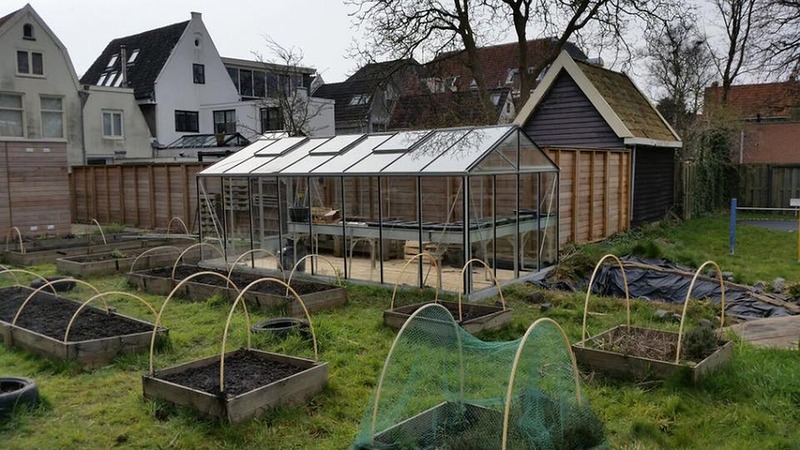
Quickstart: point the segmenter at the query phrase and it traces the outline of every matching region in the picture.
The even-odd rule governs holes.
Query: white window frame
[[[107,110],[103,109],[101,116],[101,127],[102,137],[105,139],[124,139],[124,112],[121,110]],[[105,119],[106,115],[109,115],[111,120],[111,134],[106,134]],[[119,130],[115,130],[114,121],[114,116],[119,116]]]
[[[25,101],[24,94],[20,93],[12,92],[0,92],[0,94],[12,96],[19,97],[20,101],[20,108],[0,107],[0,109],[4,110],[15,111],[19,111],[21,116],[21,127],[22,133],[19,135],[6,135],[0,134],[3,137],[22,138],[26,138],[25,107]]]
[[[44,67],[44,55],[41,51],[37,51],[18,49],[14,53],[15,57],[14,62],[16,75],[19,76],[31,77],[44,78],[46,75],[46,71]],[[26,53],[27,56],[28,72],[19,72],[19,65],[17,59],[20,52]],[[40,54],[42,61],[42,74],[37,74],[33,72],[33,54]]]
[[[50,139],[63,139],[65,136],[65,127],[64,104],[64,96],[48,95],[40,95],[40,104],[41,126],[41,133],[43,138]],[[45,136],[44,133],[45,114],[54,114],[57,113],[60,115],[61,123],[61,131],[59,136]],[[42,105],[42,99],[58,99],[61,103],[61,110],[45,109]]]

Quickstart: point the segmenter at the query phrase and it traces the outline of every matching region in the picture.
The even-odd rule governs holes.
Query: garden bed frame
[[[33,331],[10,322],[0,320],[0,333],[7,347],[15,347],[55,359],[74,360],[86,367],[95,368],[106,364],[119,354],[145,350],[150,343],[151,337],[155,336],[160,340],[166,339],[168,335],[167,329],[132,317],[116,313],[106,305],[105,311],[87,304],[92,301],[113,294],[117,295],[122,294],[136,298],[147,304],[144,300],[132,294],[116,292],[100,293],[95,289],[99,293],[83,303],[64,297],[58,298],[73,302],[80,306],[73,317],[73,321],[82,310],[90,309],[152,327],[153,331],[142,332],[94,339],[77,341],[67,340],[72,321],[68,325],[63,341],[58,339]],[[36,290],[21,286],[17,286],[31,291],[29,299],[36,295],[55,296],[48,292],[41,292],[47,288],[52,289],[53,284],[67,282],[89,284],[80,280],[62,279],[48,282]],[[26,305],[27,301],[20,306],[19,311]]]
[[[273,278],[261,278],[251,283],[240,292],[234,301],[227,318],[222,341],[222,350],[220,354],[157,371],[154,370],[154,351],[155,334],[151,335],[150,372],[142,377],[144,397],[153,400],[162,400],[172,404],[191,408],[204,416],[235,423],[259,416],[277,406],[287,404],[300,404],[313,395],[321,391],[327,383],[328,369],[327,363],[318,361],[318,350],[315,332],[308,312],[301,298],[286,282]],[[314,360],[252,349],[250,343],[251,326],[244,298],[248,291],[261,282],[270,282],[282,284],[291,293],[291,298],[299,303],[308,321],[314,350]],[[286,364],[303,369],[301,372],[238,395],[228,396],[224,395],[225,357],[235,352],[225,352],[228,332],[233,314],[240,301],[245,314],[247,338],[246,351],[261,358]],[[215,363],[219,359],[220,375],[219,385],[222,391],[221,395],[215,395],[186,386],[164,380],[160,377]],[[179,283],[166,299],[156,320],[159,325],[163,311],[173,296],[181,287]],[[186,278],[181,283],[189,282],[190,278]]]
[[[457,323],[472,335],[485,330],[493,330],[503,328],[512,321],[512,309],[506,308],[503,295],[497,279],[492,275],[502,306],[496,306],[469,304],[469,308],[479,312],[478,316],[465,319],[463,317],[462,292],[459,290],[458,302],[438,301],[438,294],[441,277],[438,280],[434,303],[440,304],[449,310],[457,312]],[[411,305],[395,306],[395,299],[399,282],[406,269],[415,259],[420,258],[430,262],[435,266],[437,275],[439,274],[438,263],[429,253],[425,252],[413,256],[405,263],[395,284],[389,309],[383,312],[384,324],[398,331],[416,310],[431,302],[416,303]],[[466,270],[475,262],[482,264],[487,271],[491,270],[487,263],[476,258],[466,262],[462,268],[461,274],[462,280]]]
[[[720,327],[724,326],[725,290],[720,268],[714,261],[707,261],[698,268],[691,282],[684,302],[679,331],[675,332],[630,326],[630,302],[624,266],[619,258],[610,254],[604,256],[597,264],[588,285],[584,308],[582,340],[572,345],[578,365],[616,377],[628,379],[663,379],[687,372],[690,379],[695,382],[708,375],[729,361],[733,354],[733,342],[720,339],[718,347],[701,361],[695,362],[681,360],[681,345],[683,338],[686,313],[692,290],[698,277],[707,265],[714,265],[721,288],[721,304]],[[618,326],[587,338],[586,326],[588,311],[588,302],[596,275],[606,259],[613,259],[620,267],[626,289],[627,324]],[[627,354],[596,348],[596,343],[603,342],[603,338],[613,333],[629,330],[643,330],[661,335],[665,339],[673,339],[677,341],[675,359],[668,361]]]
[[[177,242],[185,242],[185,240],[177,241],[175,237],[155,237],[124,235],[113,235],[114,239],[105,243],[82,246],[71,245],[66,247],[49,247],[41,250],[27,249],[23,252],[19,251],[5,251],[5,259],[10,264],[18,266],[28,266],[45,263],[55,263],[57,259],[65,257],[91,255],[109,253],[116,250],[127,251],[142,250],[160,246],[171,245]]]
[[[80,261],[87,255],[57,258],[56,263],[57,270],[63,274],[81,277],[99,276],[117,273],[125,273],[137,268],[143,270],[174,265],[177,256],[175,252],[180,253],[185,247],[169,245],[151,248],[132,256],[128,256],[119,258],[113,257],[113,253],[104,253],[98,256],[108,256],[108,259],[93,261]],[[191,265],[200,261],[200,254],[199,250],[184,256],[184,260]]]

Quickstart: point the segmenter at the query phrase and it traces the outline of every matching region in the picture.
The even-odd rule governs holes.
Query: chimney
[[[202,20],[202,13],[198,12],[191,12],[191,19],[194,20]]]
[[[120,46],[120,55],[119,59],[120,63],[120,73],[122,78],[121,87],[127,87],[127,56],[126,45],[122,44]]]

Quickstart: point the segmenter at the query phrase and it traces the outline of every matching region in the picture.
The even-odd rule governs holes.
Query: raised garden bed
[[[625,325],[621,325],[574,344],[573,348],[578,364],[594,371],[620,378],[649,379],[665,379],[686,371],[691,380],[696,381],[722,366],[731,359],[733,352],[733,343],[729,341],[717,340],[716,345],[709,354],[683,357],[680,362],[675,362],[679,333]]]
[[[220,390],[220,356],[215,356],[157,371],[143,377],[143,393],[146,398],[162,400],[176,405],[193,408],[205,416],[236,423],[261,415],[270,409],[282,404],[300,404],[323,389],[327,381],[327,364],[307,359],[252,349],[248,350],[241,349],[225,354],[225,390]]]
[[[120,353],[141,351],[149,348],[153,324],[112,312],[110,313],[90,305],[86,306],[76,318],[72,325],[67,341],[64,340],[67,327],[74,314],[80,307],[81,303],[43,291],[38,292],[25,306],[13,326],[12,321],[23,303],[35,290],[23,287],[0,287],[0,331],[6,346],[20,348],[53,358],[75,360],[86,366],[95,367],[104,365]],[[157,332],[159,337],[166,338],[167,330],[160,327]]]
[[[4,255],[7,263],[18,266],[27,266],[45,263],[55,263],[58,258],[102,254],[117,251],[125,252],[146,249],[159,246],[180,244],[190,242],[186,239],[170,238],[149,238],[145,236],[119,235],[106,236],[107,243],[105,245],[100,237],[93,237],[90,242],[85,241],[81,244],[69,240],[59,239],[55,242],[44,245],[28,247],[26,243],[24,254],[19,250],[7,251]],[[56,246],[59,241],[63,246]]]
[[[174,280],[172,276],[173,267],[159,268],[134,272],[127,275],[129,283],[147,292],[158,295],[168,295],[181,280],[199,272],[207,271],[216,272],[227,277],[227,272],[188,265],[176,267]],[[291,286],[300,296],[309,312],[313,312],[343,306],[347,300],[347,293],[343,287],[322,283],[292,279]],[[286,295],[286,289],[274,283],[260,283],[244,295],[249,306],[275,310],[291,317],[304,317],[301,305]],[[231,300],[235,299],[237,292],[221,276],[202,275],[186,283],[180,295],[191,300],[204,301],[215,294]],[[246,273],[234,271],[231,275],[231,281],[240,289],[264,276],[251,273]]]
[[[154,268],[172,266],[186,244],[176,246],[180,249],[169,252],[166,248],[162,253],[158,250],[146,254],[137,260],[138,256],[148,250],[140,250],[121,252],[114,252],[58,258],[55,264],[60,273],[81,277],[96,276],[127,272],[131,269],[134,262],[136,262],[135,269],[145,270]],[[200,260],[200,249],[187,252],[181,260],[192,265]]]
[[[461,308],[463,320],[457,321],[460,326],[470,333],[474,334],[482,331],[502,328],[511,322],[513,310],[503,307],[462,303]],[[383,315],[385,324],[394,329],[400,329],[409,317],[418,309],[429,303],[416,303],[418,304],[407,305],[384,311]],[[455,318],[459,318],[459,308],[457,302],[438,301],[437,303],[445,307]]]

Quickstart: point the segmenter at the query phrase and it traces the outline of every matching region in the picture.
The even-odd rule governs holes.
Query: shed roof
[[[566,72],[574,81],[619,138],[629,145],[646,145],[668,147],[678,147],[682,145],[677,134],[627,75],[584,62],[574,60],[567,52],[562,52],[550,68],[542,81],[536,88],[527,102],[521,109],[514,123],[523,126],[532,117],[562,72]]]
[[[262,139],[244,148],[235,154],[203,170],[199,175],[206,176],[327,176],[459,176],[477,172],[483,175],[514,172],[553,172],[558,170],[554,163],[515,125],[456,128],[338,136],[330,138],[291,137],[279,139]],[[494,153],[493,163],[481,168],[481,163]],[[505,161],[498,165],[496,161]]]

